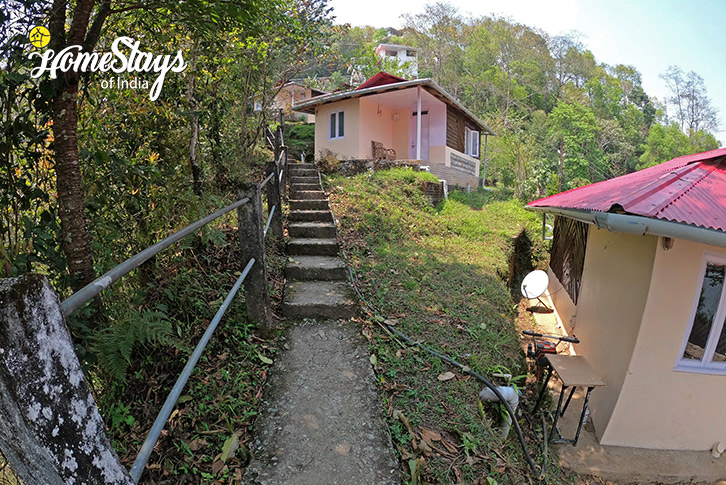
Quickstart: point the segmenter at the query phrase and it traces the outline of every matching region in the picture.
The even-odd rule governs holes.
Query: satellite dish
[[[547,272],[540,270],[536,270],[529,273],[524,279],[521,286],[521,292],[523,296],[529,299],[537,299],[544,307],[547,312],[552,312],[540,298],[545,292],[547,290],[549,283],[549,278]]]
[[[521,292],[523,296],[529,299],[538,299],[547,289],[549,282],[549,278],[547,273],[541,270],[536,270],[529,273],[524,279],[521,286]]]

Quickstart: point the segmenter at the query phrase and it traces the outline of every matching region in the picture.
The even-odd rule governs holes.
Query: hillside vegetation
[[[399,169],[347,178],[333,176],[326,181],[333,210],[339,221],[347,260],[357,274],[359,290],[374,312],[365,319],[364,333],[368,336],[394,444],[400,454],[405,472],[413,484],[419,479],[429,483],[487,483],[486,476],[500,483],[525,483],[528,470],[514,437],[502,443],[495,432],[498,419],[496,407],[478,407],[479,382],[461,374],[447,375],[455,369],[417,349],[399,345],[400,341],[385,332],[378,323],[386,320],[407,335],[487,376],[503,371],[518,376],[526,374],[526,366],[513,323],[517,306],[506,283],[513,238],[524,231],[531,242],[535,266],[544,264],[544,249],[539,231],[541,221],[523,208],[522,203],[499,192],[454,193],[437,207],[432,207],[419,187],[423,181],[434,179],[428,174]],[[442,436],[433,450],[426,450],[420,442],[423,436]]]
[[[380,42],[417,47],[419,78],[432,78],[493,129],[497,136],[489,137],[487,183],[514,189],[517,196],[528,200],[621,175],[683,155],[718,148],[719,144],[712,133],[719,128],[717,112],[708,96],[703,79],[696,72],[685,72],[677,66],[670,66],[660,77],[669,94],[666,99],[657,99],[644,90],[638,66],[600,63],[577,33],[555,36],[507,18],[468,16],[444,1],[423,6],[420,11],[405,15],[400,36],[389,36],[382,26],[344,27],[332,38],[332,48],[339,53],[338,64],[329,62],[309,71],[310,82],[316,83],[322,75],[341,80],[340,72],[361,72],[360,79],[350,80],[352,86],[381,69],[405,76],[405,67],[389,59],[382,60],[372,52]],[[329,88],[347,88],[333,82]]]

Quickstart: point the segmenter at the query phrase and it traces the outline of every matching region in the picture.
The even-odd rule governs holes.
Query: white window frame
[[[718,375],[726,375],[726,362],[713,362],[712,360],[726,317],[726,281],[724,285],[719,302],[706,343],[702,361],[698,361],[682,358],[694,325],[707,266],[710,263],[726,266],[726,254],[704,252],[700,269],[700,275],[695,292],[694,301],[689,322],[677,358],[674,370],[678,371]]]
[[[465,126],[465,154],[473,157],[478,158],[480,154],[479,152],[480,148],[480,132],[471,129]]]
[[[340,110],[329,113],[328,139],[332,140],[345,138],[345,119],[344,110]],[[342,134],[340,134],[341,130],[340,119],[340,114],[343,114]],[[335,135],[331,136],[331,131]]]

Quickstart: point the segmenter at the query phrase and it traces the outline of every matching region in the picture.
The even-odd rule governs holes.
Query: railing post
[[[270,223],[269,230],[275,238],[282,240],[283,236],[282,211],[281,210],[280,171],[276,162],[268,162],[266,165],[266,175],[274,174],[266,186],[267,199],[268,203],[268,217],[272,218]],[[274,212],[270,213],[273,206],[275,207]]]
[[[120,463],[105,433],[105,426],[91,394],[76,355],[60,303],[48,280],[40,275],[30,274],[19,277],[0,280],[0,417],[0,449],[23,483],[61,484],[65,483],[118,484],[132,485],[133,481]]]
[[[256,261],[244,283],[247,314],[251,322],[259,325],[261,334],[265,337],[270,337],[272,329],[272,318],[267,278],[264,237],[263,235],[264,225],[261,196],[261,188],[259,183],[250,183],[242,186],[238,194],[240,198],[249,197],[249,202],[238,208],[238,222],[241,253],[244,259],[255,258]]]

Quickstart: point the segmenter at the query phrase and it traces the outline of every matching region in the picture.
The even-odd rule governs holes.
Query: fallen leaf
[[[456,479],[456,483],[461,483],[463,478],[462,472],[458,466],[454,466],[453,469]]]
[[[448,451],[453,454],[458,454],[458,449],[455,444],[451,443],[450,442],[446,440],[442,440],[442,443],[447,450]]]
[[[415,441],[415,436],[416,436],[410,424],[410,423],[406,417],[401,411],[397,410],[393,412],[393,419],[397,418],[401,420],[401,421],[407,429],[408,431],[414,439]]]
[[[372,354],[370,357],[370,361],[373,367],[376,368],[377,366],[377,358],[375,354]]]
[[[455,374],[454,373],[449,371],[441,374],[436,378],[440,381],[447,381],[455,378]]]
[[[410,459],[408,463],[409,465],[409,469],[411,478],[410,485],[420,485],[420,471],[418,468],[418,463],[416,459]]]
[[[233,457],[239,446],[239,435],[236,433],[229,438],[225,441],[223,446],[221,456],[220,458],[223,463],[227,461],[231,457]]]
[[[441,435],[438,433],[434,431],[426,429],[422,429],[424,430],[421,430],[421,435],[422,439],[430,443],[432,441],[441,441],[442,439]]]
[[[394,326],[398,324],[398,320],[396,319],[385,319],[384,322],[384,324],[392,326]]]
[[[411,458],[415,458],[415,456],[406,449],[402,447],[398,446],[398,450],[400,451],[402,460],[407,460]]]
[[[265,356],[260,353],[258,353],[258,358],[264,363],[269,365],[273,364],[273,360],[272,360]]]
[[[431,447],[426,441],[422,440],[422,441],[418,443],[418,449],[422,452],[424,456],[429,457],[432,453],[433,451]]]
[[[193,451],[197,451],[203,446],[207,444],[206,440],[200,439],[195,439],[189,444],[189,448]]]
[[[226,466],[225,462],[219,461],[214,461],[211,467],[211,470],[213,474],[217,474],[221,472]]]

